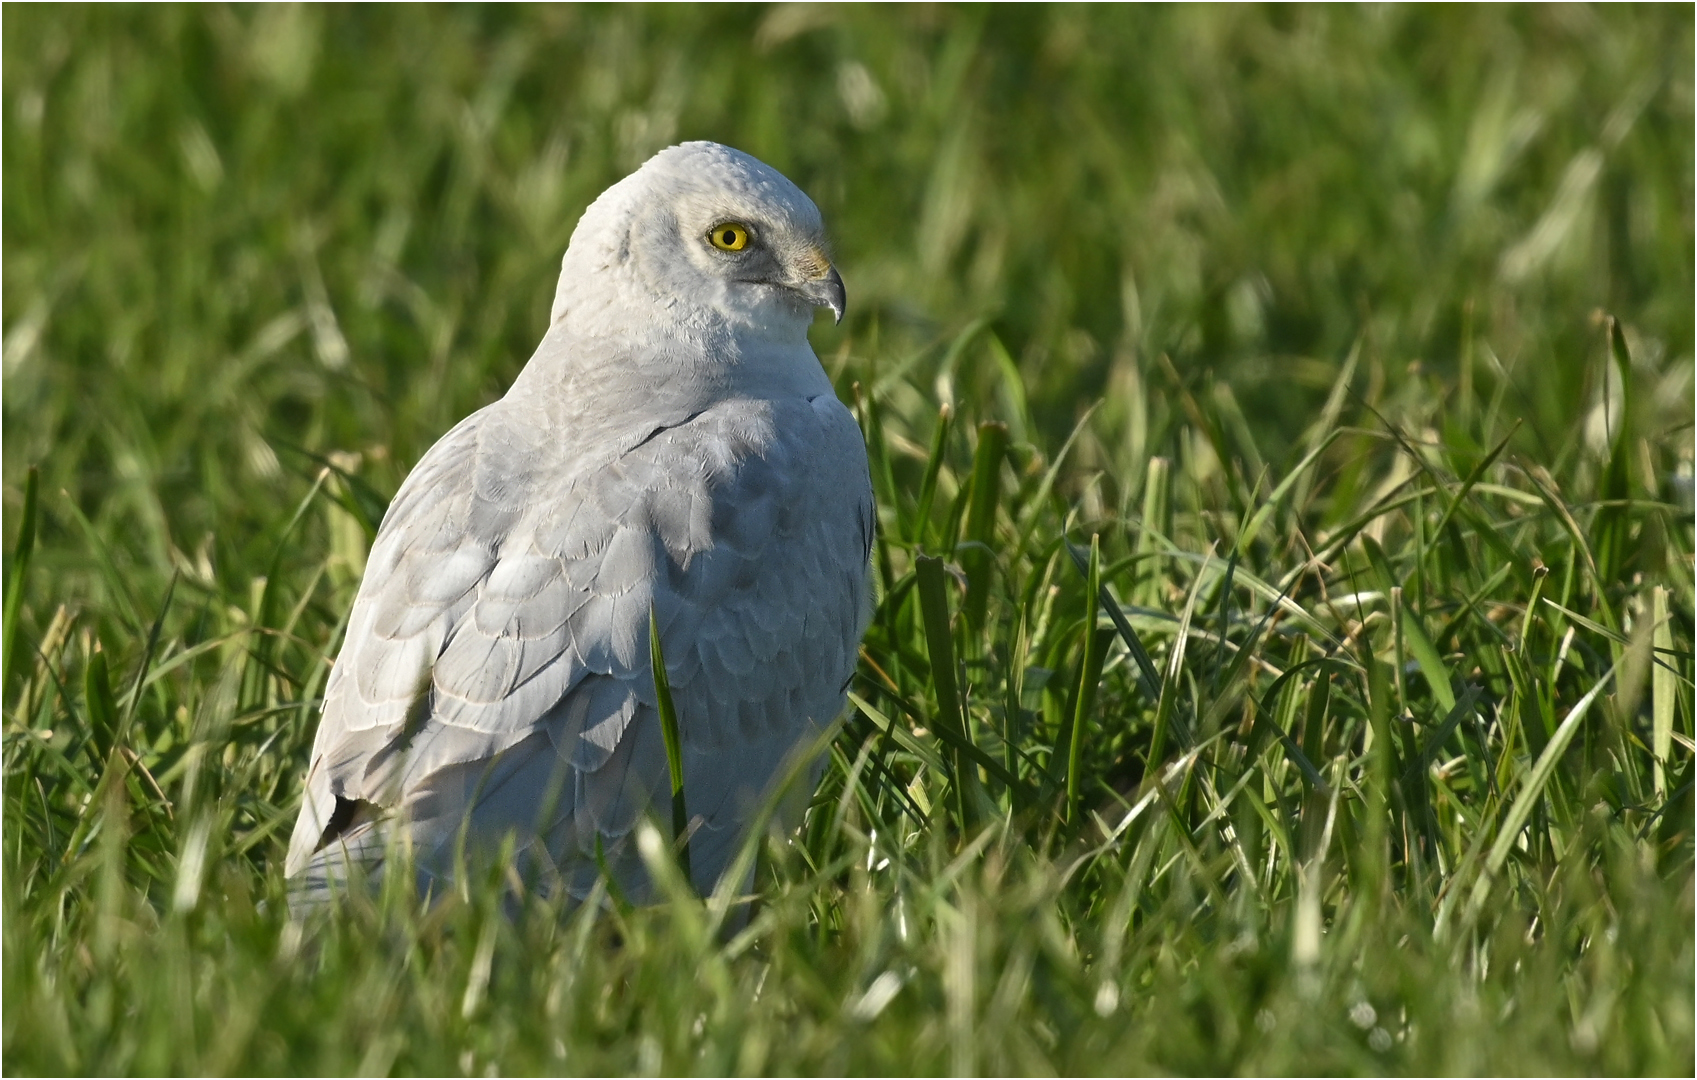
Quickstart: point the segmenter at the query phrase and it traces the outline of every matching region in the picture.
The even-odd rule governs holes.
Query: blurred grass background
[[[51,7],[3,10],[4,535],[35,540],[7,565],[4,1033],[8,1071],[1592,1071],[1691,1072],[1692,13],[1688,7]],[[882,597],[857,711],[799,852],[774,845],[759,934],[722,948],[681,910],[622,914],[619,929],[543,911],[509,927],[473,898],[451,912],[357,911],[305,949],[275,912],[278,866],[323,680],[377,518],[412,462],[459,418],[502,393],[542,333],[560,254],[585,203],[660,147],[694,137],[732,143],[783,170],[821,205],[850,294],[849,317],[812,340],[872,441],[883,518]],[[964,729],[1011,777],[947,761],[916,555],[954,559],[970,584],[952,630],[970,690]],[[1059,541],[1088,546],[1154,654],[1160,701],[1142,699],[1131,637],[1102,621]],[[1518,897],[1464,932],[1436,928],[1508,867]],[[1106,838],[1164,765],[1188,762],[1165,807]],[[1593,688],[1605,695],[1567,753],[1557,726]],[[1406,717],[1410,736],[1368,735],[1385,716]]]

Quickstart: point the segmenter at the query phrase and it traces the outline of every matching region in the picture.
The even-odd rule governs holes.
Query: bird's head
[[[600,196],[583,214],[565,255],[551,319],[554,324],[569,317],[590,332],[614,328],[641,308],[664,314],[676,325],[705,329],[719,322],[735,332],[776,340],[803,340],[815,307],[829,307],[840,322],[845,306],[845,288],[827,253],[822,220],[815,203],[781,173],[745,153],[712,142],[691,142],[665,149]]]

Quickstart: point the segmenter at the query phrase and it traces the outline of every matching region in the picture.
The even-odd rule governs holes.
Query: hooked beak
[[[809,281],[797,290],[816,306],[828,307],[832,310],[836,323],[840,323],[846,308],[846,294],[844,284],[837,270],[827,263],[824,274]]]

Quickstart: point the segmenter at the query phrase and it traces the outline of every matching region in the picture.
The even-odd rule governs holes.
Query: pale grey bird
[[[734,853],[748,818],[787,755],[840,712],[869,613],[868,562],[875,520],[864,441],[806,340],[815,307],[843,315],[845,288],[826,254],[821,214],[809,198],[776,170],[733,148],[700,141],[663,150],[586,209],[567,247],[547,333],[505,397],[460,422],[422,457],[384,515],[329,683],[285,870],[298,906],[324,895],[358,866],[374,877],[397,842],[410,847],[422,888],[442,892],[460,843],[475,860],[513,836],[523,865],[540,881],[584,896],[596,878],[598,849],[625,891],[640,899],[648,890],[630,835],[645,812],[669,817],[669,778],[650,665],[649,620],[653,609],[679,718],[688,812],[704,819],[689,844],[695,886],[709,890]]]

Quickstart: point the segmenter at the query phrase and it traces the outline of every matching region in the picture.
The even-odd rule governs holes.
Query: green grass
[[[1691,1073],[1693,1069],[1693,20],[1690,7],[1453,9],[5,8],[3,22],[5,632],[3,882],[6,1072],[994,1072]],[[477,881],[428,911],[399,891],[351,903],[305,932],[285,920],[280,866],[324,682],[380,511],[414,460],[458,418],[503,392],[542,332],[559,255],[586,200],[672,140],[725,140],[782,168],[822,205],[849,290],[850,317],[813,341],[866,430],[880,506],[879,603],[851,708],[801,833],[763,843],[754,919],[735,934],[690,896],[654,908],[502,906],[500,881]]]

